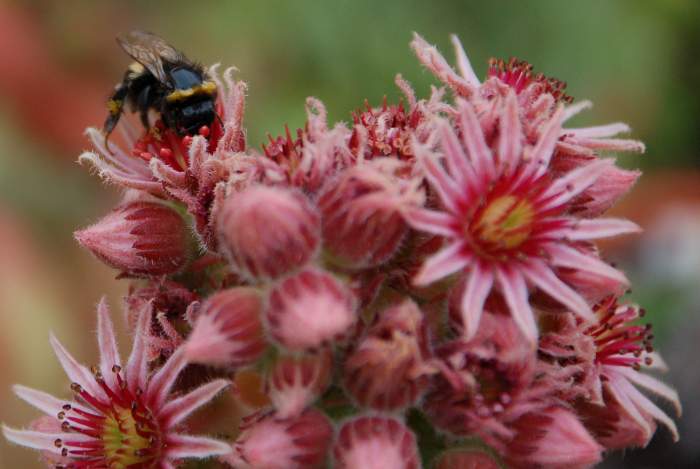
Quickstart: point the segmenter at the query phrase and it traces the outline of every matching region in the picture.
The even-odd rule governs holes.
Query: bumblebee
[[[217,116],[215,106],[217,87],[204,70],[202,66],[191,61],[161,38],[151,33],[142,31],[133,31],[127,34],[118,36],[117,41],[121,48],[135,61],[128,68],[121,83],[117,85],[107,104],[109,114],[104,124],[105,143],[117,124],[127,103],[131,112],[138,112],[143,126],[150,130],[149,113],[150,109],[158,112],[164,125],[180,136],[196,134],[203,126],[210,126]]]

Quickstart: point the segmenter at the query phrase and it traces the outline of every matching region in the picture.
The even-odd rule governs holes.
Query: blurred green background
[[[347,120],[366,98],[376,106],[386,94],[391,101],[399,96],[392,79],[400,71],[421,97],[435,81],[418,64],[407,44],[416,30],[452,59],[448,33],[458,33],[479,76],[485,75],[487,58],[516,56],[534,64],[535,69],[568,82],[568,93],[578,99],[592,99],[596,106],[572,125],[625,121],[648,146],[646,155],[620,156],[621,165],[644,169],[642,181],[616,210],[647,228],[642,236],[605,245],[606,253],[630,271],[635,287],[630,297],[646,306],[657,331],[657,343],[673,370],[668,380],[684,395],[685,415],[680,422],[682,442],[672,447],[669,436],[661,430],[649,450],[610,459],[606,467],[700,467],[700,405],[696,402],[700,384],[700,211],[700,8],[699,0],[481,1],[170,1],[1,1],[0,6],[0,366],[0,421],[20,427],[39,414],[10,395],[10,384],[17,382],[65,395],[69,387],[47,345],[47,332],[52,329],[82,361],[94,357],[93,306],[104,293],[118,315],[125,284],[113,280],[114,273],[76,248],[71,232],[97,219],[119,198],[116,188],[103,188],[97,179],[75,163],[79,152],[89,147],[81,132],[88,125],[100,126],[106,114],[104,102],[129,61],[113,41],[117,33],[139,28],[154,31],[200,62],[235,65],[249,85],[246,118],[250,146],[259,147],[267,133],[280,134],[287,123],[293,128],[304,125],[304,97],[312,95],[326,102],[331,120]],[[0,468],[39,468],[37,454],[0,442]]]

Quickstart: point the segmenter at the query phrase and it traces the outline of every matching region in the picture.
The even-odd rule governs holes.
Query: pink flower
[[[403,424],[395,418],[379,416],[360,416],[345,422],[341,427],[333,449],[335,467],[339,469],[417,469],[421,467],[414,434]]]
[[[190,256],[190,243],[187,226],[181,215],[172,209],[159,203],[142,201],[136,201],[119,206],[97,223],[85,229],[75,232],[75,237],[81,245],[89,250],[103,262],[130,275],[141,276],[155,276],[174,273],[182,269]]]
[[[347,334],[356,320],[354,295],[346,286],[328,272],[310,268],[283,280],[271,290],[265,315],[269,331],[274,339],[284,346],[292,350],[314,349],[340,339]]]
[[[513,319],[505,314],[496,314],[488,312],[484,317],[476,336],[467,342],[463,336],[436,347],[436,355],[440,360],[441,373],[434,378],[430,391],[423,400],[423,406],[432,422],[438,427],[459,436],[476,435],[500,451],[515,434],[511,427],[522,415],[538,412],[551,404],[555,388],[546,382],[538,380],[535,353],[530,344],[520,332]]]
[[[633,323],[643,314],[639,307],[632,305],[619,305],[616,297],[610,296],[596,307],[596,322],[592,325],[570,319],[564,323],[561,329],[544,336],[540,348],[545,355],[553,358],[565,371],[569,366],[580,370],[577,384],[581,386],[592,404],[608,406],[612,411],[602,414],[591,411],[591,425],[600,426],[595,416],[604,419],[614,431],[605,433],[620,433],[614,428],[616,420],[628,428],[628,435],[632,432],[629,428],[632,423],[639,429],[635,431],[643,437],[634,439],[644,447],[651,438],[655,430],[654,420],[668,427],[675,441],[679,438],[676,426],[672,419],[654,403],[636,388],[643,388],[665,399],[673,405],[678,415],[682,412],[677,392],[653,376],[641,372],[642,368],[665,370],[665,365],[659,356],[653,352],[651,327]],[[612,438],[606,444],[618,446]]]
[[[408,159],[413,156],[410,141],[412,133],[423,118],[420,110],[414,107],[407,112],[402,101],[397,105],[388,105],[385,98],[381,106],[377,108],[373,108],[365,101],[365,111],[359,110],[353,113],[353,120],[354,124],[365,128],[366,136],[361,136],[361,130],[356,127],[353,132],[349,148],[357,150],[361,141],[365,138],[367,151],[364,156],[369,159],[374,157],[394,155],[401,159]],[[412,96],[413,103],[415,106],[415,96]]]
[[[430,134],[431,116],[448,108],[446,104],[442,102],[442,90],[434,89],[428,100],[418,100],[410,84],[400,74],[395,77],[395,83],[402,93],[405,100],[396,105],[389,105],[385,98],[381,106],[373,108],[365,100],[365,110],[358,110],[353,113],[353,128],[349,143],[350,150],[357,156],[358,160],[367,160],[384,156],[390,156],[405,161],[412,161],[414,157],[411,141],[414,137],[423,142],[427,140]]]
[[[294,190],[260,185],[248,188],[238,193],[231,194],[216,217],[221,249],[226,253],[234,270],[249,279],[271,279],[300,268],[315,255],[320,239],[320,220],[315,208],[303,194]]]
[[[373,326],[368,330],[367,335],[359,340],[355,348],[345,362],[343,380],[346,388],[350,394],[360,405],[382,410],[397,410],[415,403],[429,385],[431,375],[437,372],[437,368],[432,364],[427,335],[427,330],[423,314],[413,302],[407,300],[382,312]]]
[[[208,297],[198,309],[191,308],[190,317],[195,323],[184,347],[184,355],[192,362],[220,366],[238,367],[252,364],[262,356],[267,347],[261,319],[262,307],[262,299],[256,290],[246,287],[237,287],[220,291]]]
[[[543,73],[533,74],[533,67],[526,62],[512,57],[508,62],[491,58],[489,62],[488,77],[497,77],[500,81],[513,89],[518,95],[531,86],[539,89],[540,93],[546,93],[551,95],[555,101],[569,103],[573,101],[573,98],[565,93],[566,83],[557,79],[546,77]]]
[[[523,134],[531,145],[543,131],[542,125],[551,118],[557,109],[557,103],[571,103],[572,98],[564,92],[566,84],[559,80],[547,77],[542,73],[533,74],[531,64],[514,58],[507,62],[495,59],[491,59],[487,76],[483,83],[478,79],[458,38],[452,34],[451,40],[455,50],[457,65],[457,72],[453,69],[435,47],[429,44],[416,33],[411,45],[420,62],[434,74],[438,79],[449,86],[457,96],[470,100],[479,113],[489,106],[490,102],[497,97],[505,97],[510,90],[515,93],[522,110],[520,117]],[[629,131],[629,127],[621,122],[612,124],[574,129],[560,129],[555,145],[556,153],[569,156],[581,156],[594,157],[598,151],[623,151],[642,152],[646,149],[641,142],[634,140],[610,138]],[[562,117],[562,123],[584,110],[592,106],[590,101],[582,101],[565,107]],[[491,134],[497,121],[487,114],[481,119],[487,134]]]
[[[350,168],[342,172],[337,179],[331,180],[320,193],[318,203],[322,218],[323,246],[332,253],[339,263],[355,268],[376,266],[385,262],[397,251],[408,230],[407,226],[400,213],[412,206],[419,206],[423,204],[424,195],[419,189],[420,181],[405,174],[411,169],[394,159],[379,158],[370,162]]]
[[[330,383],[332,370],[332,354],[330,350],[324,349],[316,353],[309,353],[301,355],[284,355],[277,358],[268,376],[267,383],[267,393],[276,411],[276,416],[283,419],[297,416],[316,400],[326,389]]]
[[[51,344],[68,377],[73,381],[71,388],[75,394],[73,400],[61,400],[42,392],[17,385],[14,389],[18,396],[55,419],[61,430],[18,430],[3,426],[3,432],[8,441],[61,456],[67,467],[142,467],[172,469],[182,458],[203,458],[227,453],[230,449],[227,444],[213,439],[180,433],[183,420],[195,410],[212,399],[229,384],[225,380],[215,380],[177,398],[169,398],[170,391],[180,372],[187,364],[182,350],[177,351],[157,372],[149,377],[143,332],[150,322],[150,314],[144,313],[140,318],[131,354],[125,366],[120,360],[112,325],[106,305],[103,301],[98,307],[98,340],[100,351],[100,365],[91,371],[77,362],[52,335]]]
[[[329,421],[323,414],[311,408],[299,416],[284,419],[272,414],[254,414],[244,419],[241,425],[241,434],[232,446],[232,452],[221,459],[237,469],[309,469],[325,467],[325,462],[332,439],[333,430]]]
[[[463,329],[467,339],[476,333],[485,300],[493,290],[500,291],[515,321],[533,343],[537,336],[536,318],[528,300],[532,287],[538,288],[583,318],[592,319],[592,313],[585,299],[558,277],[556,268],[576,269],[627,285],[625,276],[596,257],[582,252],[576,243],[637,231],[638,227],[630,222],[614,219],[582,220],[566,214],[570,201],[596,181],[611,164],[602,159],[580,167],[559,178],[551,179],[547,170],[561,126],[562,112],[558,111],[547,124],[545,130],[534,146],[524,145],[519,118],[519,108],[515,95],[511,90],[501,105],[494,104],[499,120],[499,138],[490,149],[472,104],[464,101],[458,103],[457,129],[461,139],[447,121],[442,120],[436,125],[441,154],[416,144],[416,154],[425,169],[426,177],[441,202],[440,210],[416,209],[409,211],[407,219],[416,229],[444,237],[447,246],[426,261],[414,280],[416,285],[426,285],[460,271],[467,281],[461,303]]]
[[[270,143],[263,147],[265,157],[258,157],[260,161],[273,160],[278,166],[266,168],[267,177],[276,183],[283,183],[300,188],[306,193],[314,194],[331,178],[340,171],[352,165],[356,158],[349,148],[350,132],[344,124],[339,123],[331,129],[328,128],[326,108],[320,100],[311,97],[306,100],[307,123],[305,129],[297,131],[297,138],[293,140],[287,128],[285,137],[269,138]]]

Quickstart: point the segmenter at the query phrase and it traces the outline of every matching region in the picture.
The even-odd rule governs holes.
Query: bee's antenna
[[[221,117],[218,113],[215,113],[217,119],[223,131],[224,126],[224,122]]]

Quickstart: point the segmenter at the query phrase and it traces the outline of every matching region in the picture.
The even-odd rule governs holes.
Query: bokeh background
[[[606,254],[628,270],[634,286],[630,298],[644,305],[656,330],[656,343],[672,368],[667,379],[680,391],[686,412],[679,422],[682,442],[672,446],[668,433],[661,429],[646,451],[629,451],[606,460],[605,467],[666,468],[700,467],[700,241],[700,4],[697,0],[481,1],[192,1],[1,1],[0,6],[0,421],[20,427],[38,414],[11,395],[10,385],[17,382],[65,395],[69,386],[47,344],[48,331],[54,331],[82,361],[95,361],[94,304],[105,293],[117,315],[126,284],[114,281],[114,273],[77,248],[71,232],[99,218],[119,197],[115,188],[107,188],[74,161],[87,144],[82,131],[88,125],[101,125],[106,114],[104,102],[129,61],[113,41],[116,33],[140,28],[156,32],[202,63],[235,64],[250,87],[246,119],[250,144],[258,147],[268,132],[278,135],[286,122],[293,128],[304,125],[304,98],[311,94],[325,101],[332,120],[349,120],[349,112],[361,106],[365,98],[377,105],[384,96],[398,98],[392,79],[398,71],[424,96],[433,82],[430,75],[419,67],[407,44],[416,30],[451,56],[448,33],[458,33],[479,75],[485,74],[487,58],[515,56],[528,60],[539,70],[568,82],[571,96],[592,99],[596,106],[576,121],[577,125],[626,121],[649,147],[645,155],[619,157],[622,166],[642,168],[646,175],[615,211],[646,227],[643,235],[604,245]],[[35,453],[8,445],[0,438],[0,469],[41,468]]]

